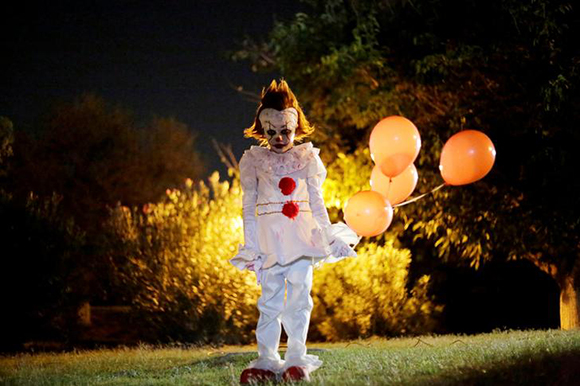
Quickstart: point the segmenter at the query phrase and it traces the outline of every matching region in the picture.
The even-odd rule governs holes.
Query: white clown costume
[[[278,374],[293,366],[302,366],[310,372],[322,365],[317,356],[306,354],[306,338],[313,304],[310,292],[312,287],[313,265],[322,262],[334,262],[348,256],[357,256],[352,248],[359,242],[359,237],[343,223],[331,224],[323,200],[321,187],[326,175],[326,170],[319,156],[319,149],[313,147],[311,142],[292,147],[284,153],[277,153],[265,147],[253,146],[243,154],[239,164],[241,183],[243,191],[243,212],[245,245],[240,245],[239,252],[231,261],[237,268],[255,270],[262,287],[262,294],[258,302],[260,316],[256,332],[259,358],[250,364],[249,368],[270,370]],[[283,361],[278,352],[282,324],[288,337],[287,350]],[[278,119],[284,121],[292,118],[286,110],[278,112]]]

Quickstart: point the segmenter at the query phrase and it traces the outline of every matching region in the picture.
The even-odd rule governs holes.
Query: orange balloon
[[[369,145],[372,159],[381,169],[384,175],[390,177],[394,177],[402,173],[408,166],[414,162],[419,152],[421,145],[421,141],[419,133],[415,125],[409,119],[399,116],[391,116],[381,120],[373,129],[370,136]]]
[[[393,210],[391,205],[387,199],[379,193],[374,191],[359,191],[349,199],[345,207],[344,214],[344,218],[348,226],[360,235],[369,237],[378,235],[384,232],[388,228],[392,221],[393,215]]]
[[[441,155],[439,168],[442,176],[446,183],[450,185],[462,185],[474,182],[484,177],[491,169],[495,161],[496,151],[492,142],[488,136],[481,132],[476,130],[464,130],[452,136],[444,145]]]
[[[415,188],[418,180],[418,175],[417,170],[414,164],[411,164],[400,174],[392,179],[384,175],[376,164],[372,171],[370,182],[372,190],[381,193],[393,205],[397,204],[403,201],[412,194]]]

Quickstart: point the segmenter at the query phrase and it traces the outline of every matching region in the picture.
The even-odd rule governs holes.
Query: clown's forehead
[[[290,130],[295,129],[298,125],[298,114],[296,109],[291,107],[280,111],[275,109],[269,108],[262,110],[259,116],[260,122],[263,128],[267,128],[270,126],[268,124],[274,128],[280,128],[284,127]]]

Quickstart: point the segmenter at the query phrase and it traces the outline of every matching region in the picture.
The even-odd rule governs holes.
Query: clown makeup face
[[[260,113],[259,118],[261,124],[268,143],[271,150],[277,153],[283,153],[292,148],[298,124],[298,114],[295,108],[290,108],[280,111],[270,108],[266,108]]]

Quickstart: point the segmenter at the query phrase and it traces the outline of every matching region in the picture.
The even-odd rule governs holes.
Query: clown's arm
[[[347,228],[345,224],[340,223],[332,225],[329,218],[327,210],[324,204],[322,193],[322,185],[326,177],[326,170],[320,158],[316,155],[315,159],[314,172],[306,179],[309,196],[309,202],[313,217],[316,221],[328,240],[333,256],[337,258],[341,257],[358,256],[353,248],[346,242],[344,238],[337,236],[341,233],[344,234],[344,228]],[[358,243],[358,239],[354,233],[348,228],[346,234],[351,233],[353,237],[347,237],[347,239],[354,239],[357,241],[352,243],[353,247]]]
[[[255,214],[257,198],[257,179],[255,167],[248,158],[248,155],[244,154],[241,159],[239,164],[241,185],[243,193],[242,204],[243,202],[243,217],[244,239],[245,245],[240,245],[238,254],[229,261],[240,270],[246,269],[255,270],[261,261],[259,248],[257,239],[256,218]]]

